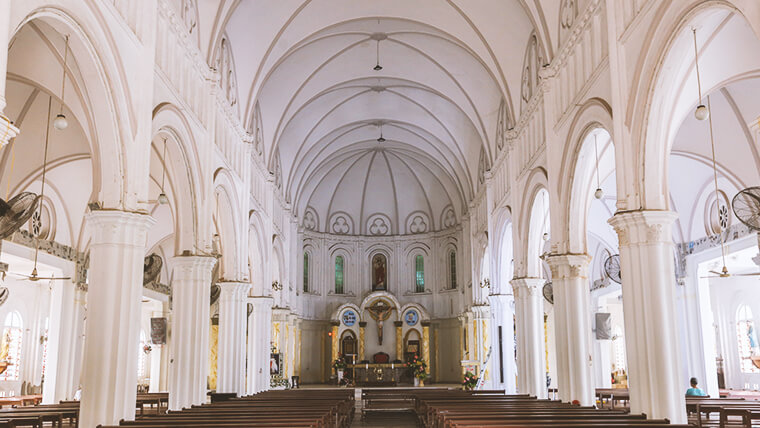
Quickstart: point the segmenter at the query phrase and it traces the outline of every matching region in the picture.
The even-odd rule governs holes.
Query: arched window
[[[335,294],[344,294],[344,260],[343,256],[338,255],[335,259]]]
[[[737,340],[741,371],[745,373],[759,373],[760,369],[754,366],[751,356],[760,354],[758,347],[758,342],[756,333],[754,329],[754,325],[753,316],[750,308],[746,305],[742,305],[738,308],[737,315]]]
[[[450,250],[448,259],[449,265],[449,289],[457,289],[457,279],[456,254],[455,250]]]
[[[416,255],[415,260],[415,292],[420,293],[425,291],[424,270],[424,259],[422,255]]]
[[[147,358],[146,345],[148,345],[146,335],[144,330],[140,330],[140,344],[138,352],[138,358],[137,375],[138,379],[143,379],[146,375],[146,362]]]
[[[303,259],[303,291],[308,293],[309,289],[309,256],[308,252],[304,252]]]
[[[0,360],[10,363],[5,372],[0,375],[0,380],[8,380],[12,381],[19,380],[23,335],[23,328],[21,316],[18,312],[14,311],[5,316],[4,331],[2,342],[0,349]]]

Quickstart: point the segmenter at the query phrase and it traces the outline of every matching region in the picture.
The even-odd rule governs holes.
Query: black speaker
[[[612,339],[611,313],[595,313],[596,339],[601,340],[608,340]]]

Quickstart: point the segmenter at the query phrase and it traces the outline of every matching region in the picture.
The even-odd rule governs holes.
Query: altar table
[[[383,364],[372,363],[368,364],[356,364],[348,365],[348,369],[354,373],[356,386],[396,386],[399,382],[402,372],[407,368],[402,364],[397,364],[385,363]]]

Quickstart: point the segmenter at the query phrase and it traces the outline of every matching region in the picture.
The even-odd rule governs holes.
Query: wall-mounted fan
[[[760,187],[749,187],[738,192],[732,199],[732,207],[735,215],[740,221],[753,230],[760,230]]]
[[[0,239],[5,239],[9,237],[18,230],[24,224],[29,220],[36,210],[42,197],[30,192],[22,192],[7,201],[0,199]]]
[[[553,287],[552,282],[546,282],[543,287],[542,291],[543,296],[549,304],[554,304]]]
[[[8,288],[6,287],[0,287],[0,306],[1,306],[8,300],[9,296],[10,293]]]
[[[163,262],[160,256],[154,253],[144,258],[144,268],[143,285],[149,284],[158,281],[162,268]]]
[[[620,258],[619,254],[609,256],[604,263],[604,271],[608,278],[619,284],[622,284],[621,274],[620,267]]]

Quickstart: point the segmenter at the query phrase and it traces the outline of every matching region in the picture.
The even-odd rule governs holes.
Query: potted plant
[[[478,378],[472,372],[468,371],[466,371],[464,375],[463,382],[463,389],[466,390],[473,390],[476,386],[478,382]]]
[[[345,368],[347,367],[345,362],[341,354],[338,354],[338,358],[333,361],[332,366],[336,371],[338,383],[339,383],[339,385],[343,378]]]
[[[414,384],[416,386],[424,386],[424,380],[428,378],[427,367],[427,363],[416,354],[414,354],[408,364],[408,366],[413,370]]]

